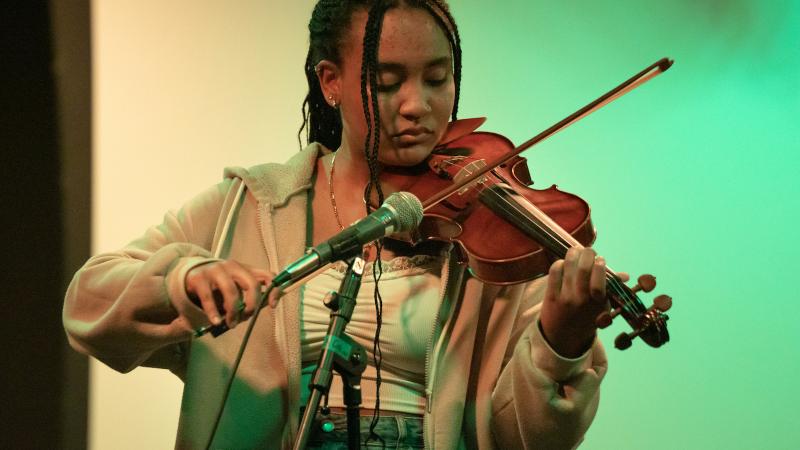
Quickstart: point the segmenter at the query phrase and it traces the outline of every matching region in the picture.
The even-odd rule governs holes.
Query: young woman
[[[237,326],[252,316],[261,286],[308,247],[330,238],[392,192],[404,190],[411,168],[425,161],[457,113],[462,53],[457,28],[446,4],[441,0],[323,1],[317,3],[309,25],[310,47],[305,68],[310,90],[303,107],[309,145],[286,163],[227,170],[227,179],[203,193],[118,252],[94,256],[75,276],[67,293],[63,320],[73,346],[124,373],[139,365],[168,368],[185,381],[177,448],[206,446],[223,389],[245,327]],[[371,444],[393,448],[570,448],[578,445],[594,416],[607,359],[595,334],[594,318],[605,309],[605,262],[590,249],[570,250],[565,259],[554,263],[548,277],[516,286],[490,286],[470,277],[451,245],[410,246],[387,239],[385,244],[368,247],[369,272],[381,273],[365,277],[348,334],[368,350],[370,362],[363,380],[363,432]],[[343,268],[336,264],[301,288],[273,301],[256,326],[239,368],[213,448],[291,448],[329,317],[321,301],[325,293],[338,287]],[[329,395],[330,415],[319,418],[343,426],[341,388],[337,379]],[[217,338],[194,338],[195,330],[224,322],[233,329]],[[338,430],[328,433],[316,429],[311,446],[330,445],[343,434]]]

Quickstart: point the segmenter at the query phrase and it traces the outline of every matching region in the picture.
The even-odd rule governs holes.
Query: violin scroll
[[[658,347],[669,340],[669,336],[667,332],[665,322],[670,318],[664,313],[672,307],[672,298],[667,295],[659,295],[654,300],[652,305],[644,311],[636,294],[638,292],[651,292],[656,286],[655,277],[648,273],[639,277],[636,285],[630,288],[621,283],[609,283],[612,290],[611,300],[615,307],[610,311],[601,313],[595,320],[597,327],[602,329],[608,327],[618,315],[623,315],[634,330],[629,333],[621,333],[615,340],[615,348],[622,350],[629,348],[635,338],[641,336],[644,341],[654,347]],[[610,277],[610,281],[615,277]]]

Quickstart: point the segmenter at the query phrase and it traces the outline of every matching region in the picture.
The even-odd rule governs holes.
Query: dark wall
[[[61,310],[64,291],[71,275],[88,256],[90,249],[90,101],[90,18],[88,1],[67,1],[45,2],[18,1],[4,7],[0,56],[2,83],[0,87],[0,208],[2,212],[0,274],[4,312],[3,333],[4,362],[1,376],[3,389],[0,448],[86,448],[87,360],[67,347],[61,322]]]

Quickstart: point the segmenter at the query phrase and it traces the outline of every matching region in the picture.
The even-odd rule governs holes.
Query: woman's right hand
[[[189,270],[185,279],[185,289],[190,299],[196,304],[203,309],[211,324],[220,325],[223,321],[223,314],[226,325],[231,329],[240,323],[250,318],[254,312],[263,288],[271,283],[274,274],[262,269],[258,269],[233,260],[222,260],[199,265]]]

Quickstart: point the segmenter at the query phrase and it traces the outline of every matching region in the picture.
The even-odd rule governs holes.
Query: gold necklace
[[[344,230],[344,226],[341,220],[338,210],[335,197],[335,193],[333,185],[333,179],[335,171],[335,163],[338,150],[333,153],[328,183],[329,194],[333,212],[340,230]],[[362,259],[369,260],[370,249],[374,246],[374,243],[369,243],[363,247]],[[366,203],[366,199],[364,199],[365,205]]]
[[[333,180],[335,169],[335,163],[338,150],[333,153],[328,183],[330,200],[336,220],[340,228],[340,230],[344,230],[344,227],[339,215],[338,210],[336,203],[334,189],[333,184]]]

